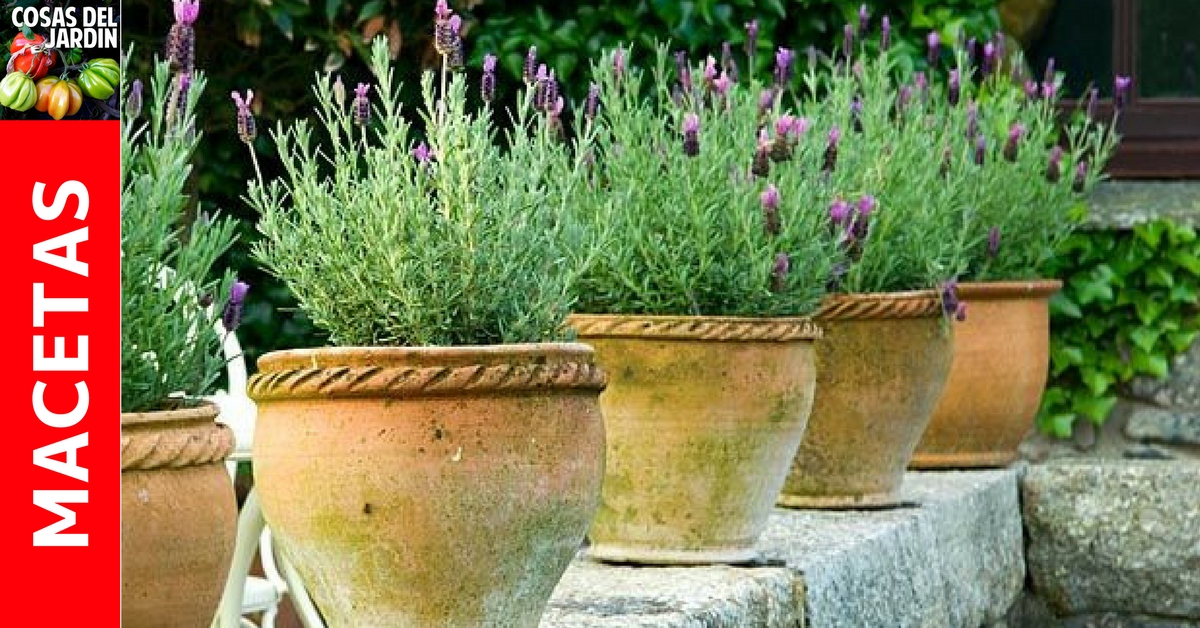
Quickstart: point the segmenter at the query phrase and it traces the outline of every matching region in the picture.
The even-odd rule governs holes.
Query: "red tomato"
[[[41,35],[36,35],[31,39],[26,38],[23,33],[18,33],[9,46],[10,52],[13,56],[11,63],[14,70],[24,72],[36,81],[45,76],[57,60],[57,52],[44,50],[45,38]]]

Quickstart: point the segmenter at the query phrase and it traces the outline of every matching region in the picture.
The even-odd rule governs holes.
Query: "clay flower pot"
[[[121,625],[127,628],[208,628],[213,621],[228,574],[236,533],[237,504],[233,486],[223,462],[234,446],[232,430],[214,421],[218,414],[217,406],[206,404],[198,407],[169,411],[121,414],[121,482],[122,500],[121,523]]]
[[[581,340],[595,346],[598,361],[611,375],[610,385],[600,399],[608,436],[607,466],[600,507],[589,534],[591,557],[605,561],[662,564],[742,563],[758,558],[753,545],[764,528],[778,492],[801,439],[811,406],[814,377],[812,344],[820,330],[808,319],[757,319],[741,318],[575,315],[568,318]]]
[[[255,480],[265,518],[331,628],[536,628],[553,588],[580,547],[597,503],[604,464],[604,435],[598,400],[606,379],[585,345],[559,343],[439,348],[331,348],[275,352],[263,356],[248,388],[260,411],[253,450]]]
[[[970,305],[967,320],[955,325],[954,354],[947,385],[910,466],[925,469],[955,467],[960,468],[1004,466],[1016,459],[1018,446],[1033,424],[1047,377],[1049,333],[1049,299],[1062,285],[1058,280],[958,284],[959,297]]]
[[[876,294],[840,295],[829,298],[815,317],[826,333],[816,347],[817,380],[813,408],[807,431],[778,502],[783,506],[804,508],[874,508],[898,505],[903,475],[945,385],[952,357],[952,326],[944,320],[939,296],[931,291]]]

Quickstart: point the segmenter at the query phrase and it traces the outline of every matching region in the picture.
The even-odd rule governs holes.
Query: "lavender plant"
[[[563,338],[563,320],[573,304],[569,289],[574,273],[567,254],[571,239],[560,217],[585,166],[558,137],[561,100],[536,108],[533,88],[513,110],[513,128],[500,143],[494,121],[494,62],[487,60],[481,92],[483,107],[477,114],[467,111],[468,87],[465,73],[449,73],[463,58],[457,18],[443,2],[437,7],[437,43],[444,63],[439,77],[428,72],[421,81],[426,139],[418,143],[402,110],[398,86],[393,80],[386,40],[379,38],[372,44],[372,68],[378,83],[356,87],[352,99],[339,79],[319,76],[315,88],[319,130],[304,121],[273,131],[285,172],[280,180],[251,182],[247,198],[261,216],[258,228],[265,237],[254,250],[257,258],[291,288],[305,312],[340,345],[470,345],[543,341]]]
[[[195,107],[206,82],[201,72],[173,72],[169,62],[159,61],[147,94],[140,79],[127,86],[122,75],[121,95],[125,103],[122,130],[121,210],[122,382],[122,412],[139,412],[172,408],[212,391],[226,362],[221,352],[222,337],[213,324],[222,318],[226,331],[236,329],[248,285],[234,280],[230,272],[215,273],[216,260],[234,243],[233,221],[198,211],[185,190],[192,171],[191,158],[201,137],[194,127]],[[223,300],[223,311],[216,307]]]
[[[809,314],[822,298],[839,252],[824,213],[812,200],[825,194],[825,183],[800,166],[812,161],[815,145],[804,140],[809,122],[783,111],[777,91],[746,76],[735,82],[732,67],[711,57],[693,67],[682,54],[676,55],[674,80],[668,72],[669,52],[661,45],[651,74],[627,64],[625,50],[610,51],[593,69],[597,80],[578,126],[586,130],[579,151],[596,162],[592,175],[569,202],[571,221],[590,237],[594,259],[582,261],[577,290],[580,312],[661,315],[783,316]]]

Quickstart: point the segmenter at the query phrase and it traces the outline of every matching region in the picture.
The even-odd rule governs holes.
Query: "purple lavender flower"
[[[1044,100],[1051,101],[1055,99],[1057,88],[1056,84],[1052,82],[1044,82],[1041,86],[1041,96]]]
[[[713,56],[709,55],[706,59],[702,71],[704,82],[709,89],[712,89],[713,84],[718,75],[716,60]]]
[[[853,57],[853,48],[855,36],[855,29],[853,25],[849,23],[844,25],[843,54],[846,59],[849,59]]]
[[[235,91],[231,92],[231,96],[235,103],[237,111],[237,132],[239,137],[245,144],[250,145],[256,137],[256,126],[255,121],[251,107],[253,98],[253,94],[252,90],[247,90],[245,97]]]
[[[786,136],[792,132],[792,126],[796,118],[790,114],[784,114],[777,119],[774,125],[776,136]]]
[[[762,91],[759,98],[759,110],[760,114],[764,114],[770,111],[774,108],[775,92],[773,88],[769,88]]]
[[[791,49],[781,47],[776,52],[775,57],[774,82],[777,89],[782,90],[786,88],[790,82],[794,57],[794,53]]]
[[[1055,84],[1056,80],[1055,59],[1052,57],[1047,60],[1047,62],[1043,79],[1043,83]]]
[[[987,256],[994,259],[997,255],[1000,247],[1001,235],[1000,228],[997,226],[992,226],[989,231],[987,242]]]
[[[586,120],[594,120],[599,110],[600,88],[598,84],[593,82],[590,86],[587,97],[585,101],[584,113]]]
[[[968,139],[978,136],[978,104],[973,100],[968,103],[967,114],[967,125],[966,136]]]
[[[943,178],[948,177],[951,169],[953,154],[951,149],[949,146],[945,146],[943,150],[941,162],[939,168],[939,173]]]
[[[964,322],[967,318],[967,311],[968,303],[960,301],[955,308],[954,317],[957,322]]]
[[[733,82],[729,75],[726,71],[722,71],[718,77],[713,83],[713,89],[720,97],[725,97],[731,87]]]
[[[1054,146],[1050,152],[1045,178],[1051,183],[1057,183],[1061,178],[1061,163],[1063,155],[1063,149],[1059,146]]]
[[[613,56],[613,69],[615,78],[619,81],[623,78],[626,70],[626,53],[622,47],[618,47]]]
[[[757,41],[759,30],[759,24],[757,18],[744,24],[746,33],[745,50],[747,57],[752,60],[756,56],[757,46]]]
[[[798,117],[793,120],[790,133],[793,137],[798,138],[806,132],[810,125],[810,123],[808,119],[804,117]]]
[[[194,24],[197,19],[200,8],[200,4],[199,0],[174,0],[174,15],[176,22],[190,26]]]
[[[548,95],[550,74],[545,64],[540,63],[534,76],[534,90],[533,105],[536,110],[545,111],[551,102]]]
[[[1086,160],[1082,160],[1076,165],[1072,187],[1073,191],[1077,193],[1082,193],[1086,187],[1088,176],[1088,163]]]
[[[919,91],[922,102],[928,102],[928,80],[925,72],[917,72],[914,76],[914,83],[918,92]]]
[[[447,0],[438,0],[435,4],[435,15],[437,20],[448,20],[453,15],[453,11],[449,7]]]
[[[927,62],[930,67],[936,66],[940,56],[941,41],[940,36],[937,31],[931,31],[927,37]]]
[[[459,33],[461,26],[461,18],[457,17],[449,7],[446,0],[438,0],[435,6],[435,27],[434,46],[438,54],[445,58],[453,54],[455,47],[461,45],[459,39]]]
[[[786,282],[790,267],[790,260],[787,254],[782,252],[776,254],[771,275],[771,291],[778,293],[783,292],[786,287]]]
[[[876,198],[870,195],[865,195],[858,200],[857,207],[857,214],[852,227],[854,238],[859,242],[865,241],[868,234],[871,216],[877,206]]]
[[[835,169],[838,155],[838,145],[840,138],[840,131],[837,127],[833,127],[829,132],[827,146],[823,158],[823,172],[830,173]]]
[[[358,83],[355,89],[355,97],[353,103],[354,121],[357,126],[364,126],[369,122],[370,116],[370,105],[368,95],[370,85],[366,83]]]
[[[1037,82],[1032,80],[1026,80],[1024,84],[1024,93],[1027,100],[1033,101],[1037,99],[1039,91]]]
[[[420,166],[426,166],[431,163],[433,156],[433,152],[423,140],[416,147],[412,149],[412,155]]]
[[[860,5],[858,13],[858,32],[860,35],[865,37],[868,29],[870,16],[867,5],[865,3]]]
[[[785,114],[776,120],[774,125],[775,135],[771,144],[770,155],[771,159],[777,162],[787,161],[791,158],[794,143],[793,134],[793,126],[796,119],[790,114]]]
[[[1006,36],[1002,31],[998,31],[993,34],[993,38],[995,54],[995,70],[1000,70],[1003,63],[1006,58]]]
[[[698,155],[700,148],[698,132],[699,132],[700,122],[699,117],[694,113],[689,113],[684,117],[683,128],[683,151],[685,155],[693,157]]]
[[[531,46],[528,51],[524,61],[522,74],[523,80],[527,86],[532,86],[536,80],[537,54],[536,46]]]
[[[829,209],[829,214],[831,222],[835,227],[844,231],[848,231],[851,224],[852,217],[850,204],[839,198],[832,203]]]
[[[1117,113],[1123,110],[1127,103],[1130,89],[1132,82],[1132,78],[1127,76],[1117,76],[1114,80],[1114,108]]]
[[[1003,149],[1003,155],[1008,162],[1015,162],[1018,156],[1020,141],[1026,129],[1023,124],[1018,122],[1013,124],[1009,129],[1005,145]]]
[[[497,57],[492,54],[486,54],[483,60],[483,74],[481,78],[481,97],[484,102],[489,103],[494,99],[496,78],[495,71],[497,61]]]
[[[680,50],[675,53],[676,72],[680,86],[684,94],[692,94],[693,88],[691,74],[686,50]]]
[[[738,66],[732,55],[730,42],[726,41],[722,45],[722,54],[721,65],[723,72],[727,73],[731,81],[736,82],[738,77]]]
[[[897,117],[902,117],[905,109],[911,99],[912,93],[912,87],[909,85],[902,85],[898,91],[896,102],[896,109]]]
[[[125,105],[125,112],[127,119],[131,121],[139,117],[143,106],[143,82],[139,79],[135,79],[131,85],[130,92]]]
[[[948,97],[948,101],[951,106],[957,106],[959,102],[960,97],[961,81],[960,72],[957,68],[949,71]]]
[[[222,317],[222,323],[227,333],[235,331],[240,324],[243,316],[244,302],[250,288],[249,284],[238,280],[231,285],[229,297],[224,306]]]
[[[852,130],[856,133],[862,133],[863,131],[862,119],[863,103],[860,97],[856,95],[852,101],[850,107],[850,114],[852,125]]]
[[[769,184],[765,190],[760,196],[760,201],[763,209],[765,229],[768,235],[775,236],[779,234],[781,229],[780,219],[778,211],[780,202],[780,195],[778,190],[774,184]]]
[[[1095,116],[1098,99],[1098,88],[1093,87],[1089,90],[1086,108],[1086,115],[1089,120],[1094,120]]]
[[[983,49],[982,74],[985,77],[991,74],[992,70],[998,67],[996,63],[996,45],[990,40],[984,44]]]
[[[881,29],[880,50],[885,52],[890,48],[891,28],[890,16],[884,15],[881,21]]]
[[[169,96],[169,100],[165,117],[165,121],[168,126],[172,126],[183,121],[181,117],[186,110],[192,78],[190,73],[179,73],[176,78],[174,87]]]
[[[968,66],[972,68],[975,64],[977,59],[977,52],[978,46],[976,38],[972,37],[967,40],[966,46],[966,50],[968,57]]]
[[[984,165],[987,144],[985,136],[981,134],[976,139],[974,151],[974,163],[979,166]]]
[[[756,149],[751,167],[751,174],[760,178],[764,178],[768,176],[770,171],[770,159],[772,143],[765,128],[760,130]]]
[[[943,310],[944,315],[948,317],[956,316],[959,310],[959,304],[961,303],[958,292],[958,284],[956,279],[951,279],[942,283],[940,287],[940,291]]]

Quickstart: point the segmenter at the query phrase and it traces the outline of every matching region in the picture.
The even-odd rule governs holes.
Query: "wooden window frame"
[[[1139,83],[1137,74],[1139,29],[1138,12],[1141,0],[1114,0],[1113,66],[1115,74],[1134,77],[1134,84],[1126,107],[1117,125],[1123,139],[1108,168],[1109,174],[1115,178],[1132,179],[1200,178],[1200,98],[1143,98],[1138,95]],[[1112,113],[1112,100],[1106,99],[1099,103],[1098,110],[1103,119]]]

